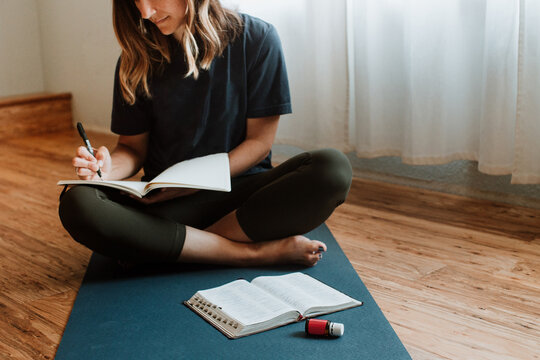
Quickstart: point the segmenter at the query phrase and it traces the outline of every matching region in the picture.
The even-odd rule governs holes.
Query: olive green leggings
[[[351,184],[352,172],[350,163],[343,153],[332,149],[325,149],[300,154],[265,172],[235,178],[231,180],[232,192],[199,191],[194,194],[150,205],[145,205],[112,189],[87,186],[75,186],[68,190],[60,199],[59,214],[63,225],[76,241],[101,254],[118,259],[139,262],[173,262],[177,260],[182,249],[186,234],[186,225],[203,230],[236,209],[237,219],[244,232],[254,241],[272,240],[305,233],[320,225],[329,217],[336,207],[345,201]]]

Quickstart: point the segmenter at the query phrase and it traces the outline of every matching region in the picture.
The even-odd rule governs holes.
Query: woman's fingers
[[[98,166],[101,168],[105,167],[107,172],[109,170],[111,163],[111,157],[109,151],[106,147],[102,146],[98,149],[96,149],[95,153],[95,157],[97,160]]]
[[[81,146],[76,149],[76,156],[72,160],[72,165],[75,167],[77,176],[83,180],[90,180],[96,177],[97,171],[100,167],[97,159],[90,153],[86,147]]]
[[[76,157],[72,159],[72,165],[75,167],[85,168],[89,167],[94,164],[98,165],[97,164],[97,160],[90,161],[79,157]]]
[[[97,159],[90,153],[86,147],[82,146],[80,146],[79,148],[78,146],[76,153],[76,157],[74,157],[72,162],[73,166],[78,167],[90,167],[91,164],[97,164]]]
[[[80,179],[81,178],[83,180],[88,180],[92,179],[95,175],[95,172],[87,168],[76,168],[76,173]]]
[[[91,171],[96,172],[98,170],[99,166],[98,161],[94,159],[93,161],[89,161],[85,159],[78,157],[76,157],[72,159],[72,164],[75,168],[88,169],[93,170]]]
[[[76,154],[76,156],[87,160],[90,161],[97,159],[89,152],[87,148],[83,146],[79,146],[77,149]]]

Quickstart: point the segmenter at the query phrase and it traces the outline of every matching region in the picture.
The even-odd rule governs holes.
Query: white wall
[[[112,91],[115,65],[120,52],[114,34],[112,23],[112,7],[111,0],[93,0],[89,1],[71,0],[37,0],[40,22],[44,75],[44,86],[47,91],[58,92],[71,92],[73,96],[73,111],[74,121],[82,121],[87,129],[109,131],[112,100]]]
[[[36,0],[0,0],[0,96],[6,96],[40,92],[44,90],[44,86],[40,40],[38,13]]]

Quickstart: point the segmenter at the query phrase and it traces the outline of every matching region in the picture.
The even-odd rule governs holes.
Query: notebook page
[[[169,184],[179,183],[190,186],[225,190],[230,192],[230,174],[228,154],[224,153],[218,153],[188,160],[175,164],[153,179],[150,183]]]
[[[232,318],[233,318],[245,325],[249,325],[269,320],[281,314],[291,311],[296,311],[291,306],[269,295],[268,293],[244,280],[237,280],[230,283],[214,288],[197,292],[204,297],[204,298],[219,307]]]

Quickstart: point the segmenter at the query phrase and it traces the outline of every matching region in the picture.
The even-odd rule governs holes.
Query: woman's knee
[[[70,214],[77,213],[80,211],[84,211],[89,204],[95,196],[94,193],[96,189],[86,186],[75,186],[70,189],[61,197],[59,207],[59,212],[60,218],[68,218]]]
[[[312,156],[313,178],[323,188],[325,192],[333,193],[345,200],[351,185],[352,179],[352,167],[347,157],[342,152],[335,149],[323,149],[311,152]]]
[[[99,208],[103,201],[100,197],[101,192],[89,186],[75,186],[67,191],[60,200],[59,209],[59,217],[64,227],[72,236],[75,240],[80,242],[80,233],[86,233],[91,229],[99,229],[92,223],[97,222],[94,218],[101,212]]]

